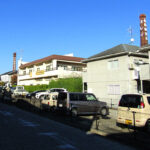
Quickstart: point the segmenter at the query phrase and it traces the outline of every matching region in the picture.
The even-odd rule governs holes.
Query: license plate
[[[132,125],[132,120],[125,120],[125,124],[130,125]]]
[[[60,104],[59,103],[59,107],[62,107],[64,105]]]

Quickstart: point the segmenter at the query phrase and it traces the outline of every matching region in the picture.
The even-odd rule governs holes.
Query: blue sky
[[[133,36],[135,40],[134,45],[140,46],[139,19],[139,15],[143,13],[147,16],[148,35],[148,39],[150,40],[149,36],[150,32],[150,10],[149,8],[150,4],[150,0],[116,0],[0,0],[0,50],[1,54],[0,65],[0,74],[12,70],[13,54],[16,51],[18,60],[22,56],[24,61],[28,62],[48,56],[54,54],[62,55],[70,53],[74,53],[74,56],[86,58],[112,47],[121,44],[129,44],[130,40],[130,35],[128,31],[129,26],[132,26],[133,30]]]

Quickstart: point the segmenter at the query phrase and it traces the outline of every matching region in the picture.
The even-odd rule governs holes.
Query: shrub
[[[48,85],[43,85],[45,84],[41,85],[36,85],[24,86],[25,90],[28,90],[26,91],[31,92],[39,90],[47,90],[48,89]]]
[[[80,77],[76,78],[64,78],[50,81],[49,86],[49,88],[64,88],[68,90],[70,92],[82,92],[82,78],[78,78]]]
[[[46,90],[52,88],[64,88],[68,90],[70,92],[82,92],[82,78],[80,77],[81,78],[77,77],[79,78],[64,78],[55,80],[51,80],[49,84],[50,85],[36,85],[24,86],[25,88],[25,90],[29,91],[27,92],[32,92],[38,90]]]

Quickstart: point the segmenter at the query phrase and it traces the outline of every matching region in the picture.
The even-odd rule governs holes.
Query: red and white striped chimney
[[[16,71],[16,53],[13,53],[13,71]]]
[[[147,32],[147,28],[146,19],[146,15],[145,14],[141,14],[140,17],[140,39],[141,47],[147,45],[148,45],[148,41]]]

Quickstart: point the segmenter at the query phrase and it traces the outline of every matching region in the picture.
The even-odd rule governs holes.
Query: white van
[[[119,103],[118,109],[117,122],[118,125],[122,124],[134,126],[139,127],[146,127],[149,131],[150,129],[150,95],[148,94],[125,94],[124,96],[123,94]]]
[[[51,110],[49,109],[55,110],[57,107],[57,102],[58,92],[53,92],[51,93],[50,93],[44,96],[44,97],[41,102],[42,108],[42,110]]]

